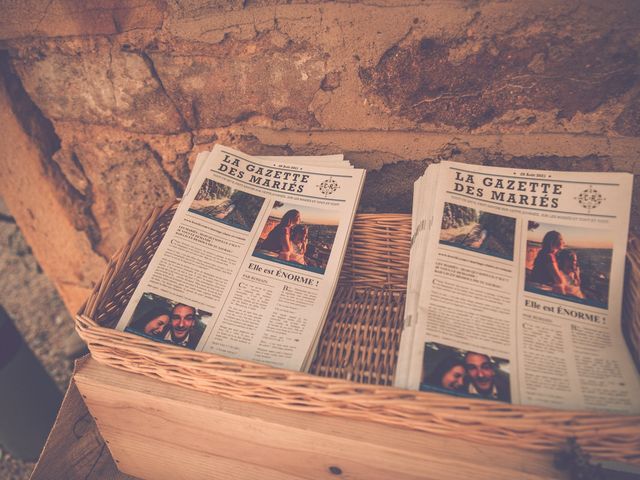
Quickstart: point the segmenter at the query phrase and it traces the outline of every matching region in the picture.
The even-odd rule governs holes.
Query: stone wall
[[[4,130],[0,139],[0,189],[46,272],[53,278],[70,310],[76,310],[114,251],[126,241],[148,210],[181,194],[196,153],[218,141],[255,154],[314,154],[344,152],[357,166],[370,169],[361,206],[361,211],[410,212],[412,183],[430,162],[448,159],[480,164],[556,169],[640,171],[640,8],[635,1],[419,1],[307,2],[257,1],[50,0],[46,2],[0,0],[0,66],[2,77],[0,116]],[[639,189],[635,189],[633,231],[640,233],[638,222]]]

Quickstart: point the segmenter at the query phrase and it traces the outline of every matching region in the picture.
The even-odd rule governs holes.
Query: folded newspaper
[[[295,370],[306,370],[310,364],[337,282],[366,171],[354,168],[339,155],[312,157],[253,157],[218,144],[212,151],[199,154],[183,197],[162,241],[118,322],[117,328],[161,342]]]
[[[396,386],[521,404],[573,409],[590,409],[621,413],[640,413],[640,377],[625,343],[621,327],[623,282],[633,176],[625,173],[577,173],[496,168],[444,162],[429,167],[425,175],[417,181],[414,192],[413,231],[405,321],[395,379]]]

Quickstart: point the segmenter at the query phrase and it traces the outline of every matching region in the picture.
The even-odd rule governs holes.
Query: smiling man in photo
[[[510,402],[510,393],[508,379],[503,375],[496,371],[496,367],[489,356],[474,352],[467,352],[464,359],[465,367],[467,374],[471,381],[469,387],[469,393],[488,399]]]
[[[184,304],[178,304],[173,307],[171,314],[169,331],[165,337],[165,339],[177,345],[186,347],[191,349],[195,348],[202,334],[202,331],[195,308]]]

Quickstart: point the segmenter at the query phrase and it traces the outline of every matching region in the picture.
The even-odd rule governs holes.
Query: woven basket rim
[[[135,373],[145,374],[170,383],[231,398],[238,394],[238,400],[253,401],[281,408],[333,415],[388,424],[425,431],[446,432],[441,423],[458,423],[457,416],[468,414],[483,415],[476,422],[480,429],[476,432],[469,432],[469,438],[487,439],[495,444],[510,445],[519,439],[509,429],[518,429],[518,423],[537,421],[533,428],[528,422],[521,430],[536,428],[543,433],[542,438],[524,447],[548,451],[557,447],[559,439],[582,435],[591,453],[598,455],[600,450],[598,432],[610,432],[613,446],[607,446],[604,457],[640,463],[640,415],[612,414],[598,411],[553,409],[545,407],[502,403],[489,400],[457,397],[439,393],[408,390],[380,385],[367,384],[282,369],[246,360],[229,358],[208,352],[198,352],[167,344],[151,341],[132,334],[101,326],[94,319],[96,310],[118,271],[124,266],[159,217],[177,206],[175,201],[152,211],[129,242],[111,258],[106,271],[75,318],[77,332],[88,344],[94,358],[99,362]],[[411,217],[407,214],[389,214],[370,213],[357,215],[358,221],[372,223],[390,221],[407,222]],[[195,386],[175,372],[178,367],[211,375],[204,387]],[[278,403],[277,392],[301,392],[308,397],[307,405],[292,401]],[[627,443],[636,441],[636,452],[617,455],[614,447],[621,437]],[[254,396],[241,389],[260,381],[265,393]],[[637,434],[631,438],[628,432],[619,432],[621,426],[637,426]],[[127,356],[135,355],[139,362],[135,365],[126,365]],[[219,382],[234,390],[229,394],[215,387]],[[412,423],[412,415],[423,422],[429,423],[428,427]],[[155,371],[145,371],[145,362],[154,363]],[[594,425],[598,425],[596,434],[590,433]],[[630,242],[638,242],[637,238],[631,238]]]

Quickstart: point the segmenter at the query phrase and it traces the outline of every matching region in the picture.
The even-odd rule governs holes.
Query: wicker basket
[[[464,399],[433,393],[401,390],[385,386],[391,384],[402,325],[410,240],[410,217],[406,215],[357,215],[339,284],[312,368],[314,375],[280,369],[149,341],[141,337],[113,329],[159,243],[175,211],[175,204],[153,211],[126,246],[117,253],[76,319],[77,331],[87,343],[95,359],[116,368],[152,377],[193,389],[243,401],[256,402],[280,408],[360,419],[492,444],[542,451],[558,451],[574,436],[585,451],[597,457],[640,464],[640,417],[557,410],[510,405],[498,402]],[[633,344],[637,347],[640,340],[640,310],[636,309],[640,295],[640,257],[638,242],[630,244],[629,267],[625,308]]]

